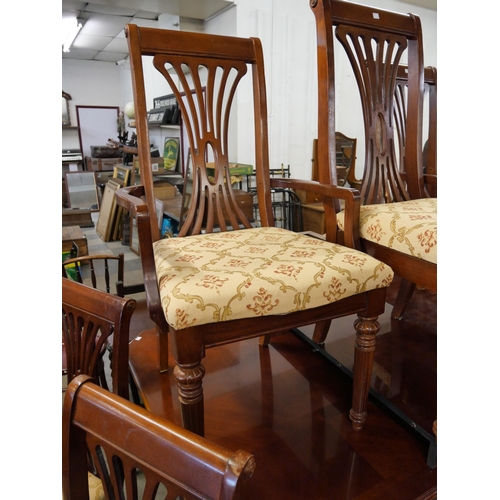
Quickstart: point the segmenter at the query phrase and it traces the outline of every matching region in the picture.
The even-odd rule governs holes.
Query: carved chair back
[[[424,115],[424,132],[427,126],[427,134],[423,149],[423,165],[426,194],[432,197],[437,197],[436,185],[438,180],[432,180],[432,176],[437,176],[437,68],[428,66],[424,68],[424,108],[427,107],[427,116]],[[395,93],[394,112],[394,117],[397,134],[397,141],[399,148],[399,167],[401,175],[406,173],[406,164],[405,159],[407,102],[408,84],[408,67],[405,65],[400,65],[398,70]]]
[[[134,299],[126,299],[97,290],[66,278],[62,278],[62,337],[65,351],[68,383],[78,375],[83,374],[94,376],[97,381],[108,339],[113,335],[113,355],[111,361],[112,391],[128,399],[129,393],[128,349],[130,320],[137,303]]]
[[[141,182],[144,187],[146,200],[152,215],[155,207],[152,179],[145,89],[144,85],[143,56],[152,56],[152,62],[157,71],[163,76],[175,96],[182,114],[183,135],[188,139],[190,163],[187,167],[187,180],[190,184],[190,201],[185,218],[179,232],[179,236],[211,232],[217,227],[224,232],[229,229],[250,228],[252,223],[239,206],[234,193],[229,166],[231,161],[230,152],[231,107],[237,97],[236,91],[239,83],[247,72],[253,72],[254,106],[248,110],[245,119],[253,120],[255,129],[254,166],[256,177],[260,221],[262,226],[274,226],[270,191],[267,130],[267,110],[262,55],[260,40],[234,38],[228,47],[226,37],[222,46],[220,37],[196,36],[177,31],[159,34],[157,30],[139,28],[135,25],[127,25],[126,34],[130,41],[130,56],[136,102],[136,116],[141,117],[137,127]],[[151,217],[153,243],[159,238],[158,228]],[[204,51],[193,58],[193,50],[202,46]],[[214,169],[208,171],[207,162]]]
[[[331,144],[335,144],[335,90],[334,67],[334,35],[343,47],[353,70],[360,94],[365,135],[364,142],[365,151],[364,170],[361,188],[361,204],[389,203],[424,197],[422,134],[423,93],[424,89],[422,40],[420,19],[414,14],[402,14],[340,0],[312,0],[311,5],[316,18],[317,36],[319,92],[319,109],[328,109],[329,113],[321,113],[318,126],[319,154],[325,155],[323,160],[330,164],[330,173],[334,167]],[[405,160],[406,164],[406,183],[401,176],[396,144],[397,130],[394,118],[395,90],[399,66],[406,58],[408,67],[407,84]]]

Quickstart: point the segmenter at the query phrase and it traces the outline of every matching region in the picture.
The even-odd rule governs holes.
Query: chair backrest
[[[63,277],[67,277],[73,279],[82,284],[84,283],[82,271],[84,265],[88,265],[91,283],[93,288],[100,288],[98,285],[98,277],[102,276],[103,281],[102,288],[108,293],[114,293],[118,290],[111,290],[110,274],[116,274],[117,278],[117,282],[123,283],[124,277],[124,253],[118,255],[99,254],[68,259],[62,262],[62,273]],[[110,263],[115,262],[115,267]],[[110,271],[110,265],[113,266]]]
[[[62,263],[62,276],[72,279],[80,283],[84,283],[90,285],[94,288],[104,290],[108,293],[113,293],[123,298],[127,294],[139,293],[144,291],[144,284],[125,285],[124,280],[124,254],[120,253],[117,255],[101,254],[97,254],[67,259]],[[84,269],[88,269],[90,283],[86,282],[84,276],[85,272]],[[111,278],[116,279],[114,289],[111,285]]]
[[[342,0],[311,0],[311,7],[316,17],[318,70],[318,161],[330,166],[330,179],[318,179],[322,182],[334,181],[335,109],[334,34],[346,52],[354,73],[360,94],[365,134],[365,151],[364,170],[361,188],[361,200],[363,204],[383,203],[424,197],[422,137],[423,92],[424,88],[422,39],[420,19],[414,14],[401,14]],[[397,133],[393,116],[398,66],[406,57],[408,68],[405,153],[406,169],[406,182],[401,178],[395,141]]]
[[[437,175],[437,68],[430,66],[424,67],[424,108],[427,100],[427,135],[425,139],[423,149],[423,164],[424,174]],[[398,69],[395,92],[394,115],[395,124],[398,136],[399,154],[399,168],[401,173],[406,173],[405,156],[406,134],[407,97],[408,83],[408,67],[405,65],[400,65]]]
[[[62,457],[63,479],[63,499],[68,500],[88,500],[87,472],[88,468],[88,449],[98,475],[102,481],[107,499],[131,498],[154,499],[157,493],[162,493],[161,498],[208,499],[230,500],[240,498],[246,480],[252,476],[255,466],[254,457],[245,451],[232,452],[174,424],[138,406],[99,387],[88,376],[79,376],[68,386],[63,407],[63,453]],[[144,484],[144,494],[139,494],[140,484]]]
[[[66,359],[68,383],[74,378],[81,374],[96,376],[98,364],[104,352],[109,338],[113,335],[113,354],[111,360],[112,391],[128,399],[129,391],[128,349],[130,320],[137,303],[134,299],[126,299],[97,290],[66,278],[62,278],[62,336],[66,353]]]
[[[230,113],[237,87],[241,92],[248,90],[253,99],[253,111],[245,115],[245,120],[253,120],[255,132],[255,164],[260,222],[262,226],[274,226],[270,192],[267,121],[267,111],[262,46],[257,38],[246,39],[188,32],[144,28],[131,24],[126,27],[130,58],[134,95],[141,182],[144,187],[146,200],[149,209],[153,243],[160,238],[156,219],[151,164],[143,65],[143,56],[152,56],[152,64],[163,77],[175,96],[182,114],[182,127],[188,142],[191,165],[187,174],[192,182],[190,186],[191,199],[184,223],[179,230],[179,236],[209,232],[216,226],[223,230],[251,227],[251,222],[238,205],[230,180],[229,163],[236,160],[231,158],[229,135],[231,126]],[[250,86],[239,84],[248,72],[252,76]],[[214,162],[214,171],[206,170],[209,162]]]

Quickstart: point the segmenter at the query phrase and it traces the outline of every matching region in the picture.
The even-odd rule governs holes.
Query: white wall
[[[247,37],[254,36],[260,38],[263,45],[266,70],[269,121],[270,163],[272,168],[290,164],[292,176],[309,179],[311,174],[312,142],[316,136],[317,122],[316,118],[317,96],[315,36],[314,17],[307,0],[237,0],[237,6],[229,10],[205,24],[204,31],[208,33]],[[132,100],[132,93],[129,69],[110,63],[63,60],[63,89],[73,96],[72,104],[117,105],[122,109],[126,103]],[[398,12],[412,12],[420,16],[423,25],[425,65],[437,65],[437,12],[394,0],[361,0],[359,2]],[[235,116],[237,120],[236,133],[231,142],[237,152],[233,161],[253,164],[253,142],[247,140],[253,136],[253,124],[244,118],[251,115],[250,103],[239,100]],[[361,118],[353,120],[353,109],[344,98],[337,103],[337,129],[350,136],[359,138],[358,143],[362,141]],[[342,67],[338,74],[340,92],[342,96],[357,97],[357,91],[348,67]],[[152,106],[152,98],[170,92],[163,82],[151,74],[147,74],[148,98]],[[172,16],[161,17],[161,27],[173,29],[176,21]],[[358,153],[357,171],[362,168],[362,147]],[[186,29],[199,30],[199,25],[195,23]]]
[[[256,36],[262,40],[265,62],[268,99],[270,158],[271,169],[282,165],[290,165],[292,176],[309,179],[311,175],[312,143],[317,134],[317,113],[316,42],[314,16],[306,0],[237,0],[236,15],[237,35],[244,37]],[[353,104],[359,101],[357,88],[347,61],[340,61],[341,68],[337,70],[337,85],[342,99],[337,100],[337,129],[352,137],[359,137],[357,172],[360,177],[363,165],[363,128],[360,108],[353,114]],[[361,3],[399,12],[411,12],[420,16],[423,29],[425,64],[437,66],[437,12],[394,0],[360,0]],[[250,103],[239,102],[238,139],[237,145],[238,161],[253,163],[253,143],[246,139],[252,135],[251,126],[242,117],[251,113]],[[232,26],[233,21],[225,18],[233,14],[233,10],[218,17],[217,29],[208,23],[204,31],[222,34],[233,34],[224,30],[225,25]]]
[[[73,98],[69,101],[71,122],[73,126],[77,126],[76,105],[101,106],[118,106],[122,108],[120,76],[120,70],[119,66],[107,62],[66,59],[62,59],[62,89]],[[75,149],[79,148],[78,134],[76,130],[63,130],[62,139],[62,149]]]

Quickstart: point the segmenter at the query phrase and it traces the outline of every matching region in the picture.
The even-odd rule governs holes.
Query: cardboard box
[[[182,173],[173,170],[169,170],[164,168],[164,157],[151,157],[152,173],[153,177],[161,175],[171,177],[177,179],[182,179]],[[140,184],[140,163],[138,157],[134,155],[133,162],[131,185],[136,185]]]
[[[176,187],[166,181],[156,181],[153,185],[154,193],[155,197],[161,200],[171,198],[177,195],[178,191]]]
[[[88,171],[102,171],[113,170],[115,165],[122,163],[122,156],[114,158],[100,158],[86,157],[86,167]]]
[[[324,234],[326,231],[325,220],[325,216],[323,203],[314,203],[310,204],[302,204],[302,213],[303,231],[312,231],[319,234]]]

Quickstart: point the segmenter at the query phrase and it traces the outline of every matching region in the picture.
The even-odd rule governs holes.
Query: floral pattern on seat
[[[389,286],[393,277],[392,268],[362,252],[279,228],[255,228],[159,240],[153,244],[156,269],[162,305],[167,322],[176,329],[181,329],[207,323],[270,315],[278,315],[318,307],[372,289]]]
[[[360,237],[398,251],[432,263],[437,263],[437,198],[426,198],[401,202],[361,206],[360,213]],[[338,226],[343,231],[344,215],[342,211],[338,216]]]

